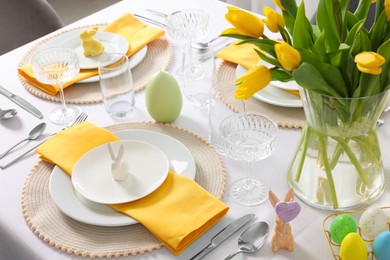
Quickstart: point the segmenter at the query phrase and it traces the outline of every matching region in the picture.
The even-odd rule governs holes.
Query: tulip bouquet
[[[258,56],[271,66],[258,65],[249,69],[246,73],[236,79],[237,88],[235,94],[236,99],[246,100],[275,80],[285,82],[293,80],[298,83],[308,124],[304,127],[298,149],[289,170],[294,172],[294,178],[289,179],[290,184],[295,187],[298,196],[303,197],[304,189],[311,189],[315,186],[331,194],[330,202],[318,195],[321,191],[307,191],[315,196],[306,200],[311,204],[322,204],[318,206],[326,209],[330,205],[334,208],[354,208],[353,200],[358,197],[371,201],[377,195],[367,194],[375,189],[383,191],[383,186],[372,186],[379,181],[368,175],[367,165],[373,165],[375,169],[368,170],[383,177],[383,169],[375,127],[375,122],[387,101],[390,85],[390,0],[361,0],[355,12],[348,11],[350,0],[319,0],[316,23],[312,24],[305,14],[304,0],[298,7],[295,0],[272,0],[282,10],[281,14],[268,7],[264,8],[264,19],[230,5],[225,17],[234,27],[221,32],[221,36],[236,38],[241,40],[238,44],[252,44]],[[345,203],[339,200],[337,193],[346,193],[335,188],[345,184],[335,183],[334,176],[340,162],[345,156],[356,174],[354,174],[357,197],[345,198]],[[321,170],[317,179],[315,184],[305,182],[299,183],[303,176],[302,171],[308,168],[308,157],[316,157],[315,163],[311,166]],[[375,19],[370,28],[366,28],[365,23],[369,8],[375,3]],[[265,26],[273,33],[271,38],[265,34]],[[314,156],[307,153],[314,150],[318,153]],[[343,182],[351,181],[342,179]]]

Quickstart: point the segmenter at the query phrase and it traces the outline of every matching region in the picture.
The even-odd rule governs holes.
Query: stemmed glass
[[[63,83],[67,82],[74,78],[80,72],[79,59],[75,51],[69,48],[56,47],[42,50],[36,53],[32,58],[32,67],[37,80],[45,84],[52,84],[58,86],[60,92],[61,106],[52,111],[49,117],[51,122],[58,125],[66,125],[73,121],[81,112],[81,108],[77,106],[67,106],[64,95],[63,88]]]
[[[257,205],[265,201],[268,197],[268,189],[266,184],[252,177],[251,168],[251,163],[255,161],[260,161],[267,157],[274,151],[277,125],[269,119],[257,113],[243,112],[232,115],[224,119],[220,125],[220,132],[225,144],[224,150],[226,154],[235,159],[247,163],[247,176],[234,182],[231,187],[231,195],[240,203],[244,205]]]
[[[252,177],[251,166],[252,162],[258,161],[262,160],[271,155],[275,148],[277,124],[268,118],[258,113],[245,111],[245,102],[243,105],[244,111],[237,114],[226,107],[221,100],[217,90],[213,87],[210,94],[211,99],[210,104],[209,130],[210,140],[217,151],[234,159],[246,163],[247,169],[246,177],[238,180],[233,183],[231,187],[231,195],[238,203],[248,206],[258,205],[265,201],[268,197],[268,186],[259,180]]]

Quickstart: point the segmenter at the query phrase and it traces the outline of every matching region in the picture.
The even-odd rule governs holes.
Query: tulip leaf
[[[359,4],[354,13],[355,17],[359,20],[365,19],[366,18],[371,4],[371,0],[360,0],[359,3]]]
[[[263,60],[268,63],[278,67],[281,67],[281,65],[277,59],[273,58],[268,55],[267,55],[260,51],[255,49],[255,50],[261,59],[262,60]]]
[[[386,58],[386,61],[384,65],[382,65],[382,71],[386,72],[387,71],[389,72],[387,73],[382,73],[380,80],[381,80],[381,90],[383,91],[390,87],[390,40],[387,40],[386,42],[381,45],[378,49],[378,54],[379,54]]]
[[[283,40],[290,45],[292,45],[292,42],[289,34],[285,29],[284,27],[281,27],[278,23],[277,26],[281,35],[282,35]]]
[[[311,90],[319,92],[317,93],[338,97],[340,97],[339,93],[333,89],[333,87],[328,84],[324,79],[319,71],[311,64],[307,62],[303,62],[298,69],[294,70],[293,73],[294,78],[299,85],[305,88]]]
[[[313,53],[307,50],[303,49],[298,49],[301,54],[302,62],[306,62],[311,64],[315,64],[315,67],[318,72],[322,75],[321,77],[334,89],[338,92],[340,96],[348,96],[348,90],[343,77],[341,73],[337,67],[327,63],[320,61],[317,56]]]
[[[318,26],[325,34],[325,46],[327,51],[330,52],[337,50],[340,44],[340,38],[339,31],[336,24],[335,19],[335,15],[336,16],[334,12],[333,5],[337,5],[337,1],[335,2],[331,0],[321,0],[317,9],[322,11],[317,13]]]
[[[364,22],[365,21],[361,21],[359,22],[358,22],[352,27],[345,40],[345,43],[351,46],[356,37],[356,34],[363,28]]]
[[[321,61],[326,62],[328,61],[328,57],[325,52],[325,34],[322,32],[318,37],[313,46],[312,52],[313,50],[313,52]]]
[[[312,49],[313,44],[313,40],[311,36],[312,34],[312,27],[305,14],[305,9],[304,2],[302,2],[298,9],[295,23],[294,27],[293,38],[293,47],[298,48],[296,47],[300,47],[308,49]],[[301,33],[304,32],[306,33]]]
[[[389,30],[386,31],[390,26],[387,25],[387,17],[385,11],[383,11],[379,16],[376,22],[372,27],[370,32],[371,36],[372,51],[373,50],[377,50],[377,49],[382,41],[383,43],[383,37],[385,37],[389,34]]]
[[[293,78],[291,74],[286,72],[287,71],[281,70],[271,70],[271,73],[272,79],[275,79],[282,82],[287,82],[293,80]]]

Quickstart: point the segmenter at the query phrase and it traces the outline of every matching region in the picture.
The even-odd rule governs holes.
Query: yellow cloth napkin
[[[141,223],[172,251],[173,254],[178,255],[188,246],[223,217],[227,212],[229,208],[223,202],[216,198],[194,181],[184,176],[169,171],[168,177],[160,187],[147,196],[136,201],[120,204],[110,206],[119,211],[132,217]],[[96,126],[88,122],[84,122],[62,131],[51,138],[35,150],[40,154],[42,159],[57,165],[71,175],[73,167],[81,156],[96,146],[119,139],[109,131]]]
[[[119,34],[127,40],[129,44],[129,49],[126,56],[131,56],[150,42],[164,35],[165,31],[158,28],[146,25],[130,14],[125,14],[104,28],[102,31]],[[36,79],[30,64],[18,68],[18,73],[35,86],[45,92],[51,95],[56,95],[59,91],[58,87],[51,85],[41,83]],[[63,84],[64,89],[76,82],[95,75],[99,72],[97,69],[89,69],[87,70],[81,70],[79,74],[72,80]]]
[[[252,67],[257,65],[260,59],[260,58],[254,49],[254,45],[248,43],[239,45],[235,43],[241,42],[239,41],[235,41],[237,42],[231,44],[224,48],[216,54],[216,57],[223,59],[223,60],[242,65],[244,68],[249,69]]]

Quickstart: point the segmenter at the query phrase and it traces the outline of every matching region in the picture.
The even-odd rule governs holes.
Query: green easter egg
[[[357,228],[357,225],[355,220],[351,215],[347,214],[340,214],[333,220],[331,224],[329,229],[331,238],[335,243],[340,244],[347,235],[352,232],[356,232]]]
[[[172,122],[176,120],[180,114],[182,107],[182,94],[178,83],[174,77],[169,73],[163,70],[155,74],[149,81],[146,87],[145,99],[146,107],[150,115],[154,119],[158,122],[168,123]]]

